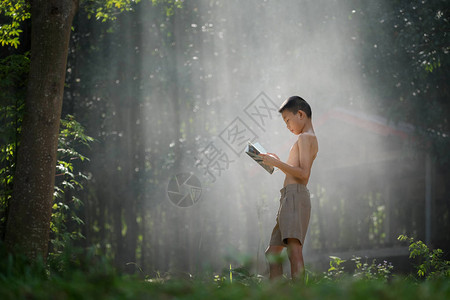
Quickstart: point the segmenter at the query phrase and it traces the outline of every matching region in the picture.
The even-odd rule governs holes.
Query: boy
[[[268,257],[275,255],[279,255],[286,246],[290,263],[292,280],[304,275],[304,265],[302,249],[309,222],[311,206],[310,201],[310,195],[306,186],[309,179],[312,165],[318,151],[318,143],[313,128],[311,118],[312,114],[310,106],[305,100],[298,96],[292,96],[285,101],[281,106],[279,110],[288,128],[293,134],[298,135],[298,141],[291,147],[288,159],[286,163],[282,162],[277,155],[272,153],[262,154],[264,163],[278,168],[286,174],[284,184],[281,190],[280,207],[277,215],[276,224],[273,230],[269,246],[265,252]],[[271,280],[281,276],[283,272],[281,263],[269,260],[270,274]]]

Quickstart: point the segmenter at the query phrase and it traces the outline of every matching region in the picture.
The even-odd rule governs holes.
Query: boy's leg
[[[288,249],[288,256],[290,261],[291,271],[291,275],[292,279],[303,278],[304,274],[304,262],[302,252],[302,245],[298,239],[294,238],[289,238],[287,239]]]
[[[282,276],[283,273],[282,264],[278,257],[284,248],[283,246],[277,246],[271,245],[266,249],[265,253],[267,260],[268,258],[269,264],[270,280],[272,280]]]

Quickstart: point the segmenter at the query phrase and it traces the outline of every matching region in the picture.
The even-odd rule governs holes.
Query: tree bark
[[[32,21],[31,52],[31,62],[25,112],[19,149],[12,200],[11,199],[6,230],[5,242],[9,249],[22,252],[33,260],[39,256],[46,258],[48,250],[50,223],[54,188],[57,148],[68,50],[72,21],[79,4],[77,0],[33,0],[31,10]]]

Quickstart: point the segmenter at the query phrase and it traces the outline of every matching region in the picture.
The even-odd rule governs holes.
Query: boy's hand
[[[277,155],[273,153],[269,153],[263,154],[262,153],[258,155],[263,158],[263,163],[270,166],[276,166],[277,162],[281,160],[280,159]]]

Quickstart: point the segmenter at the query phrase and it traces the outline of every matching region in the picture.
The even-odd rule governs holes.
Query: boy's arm
[[[309,179],[310,174],[313,160],[313,155],[311,149],[311,137],[307,135],[300,135],[297,143],[299,150],[299,166],[292,166],[279,160],[275,158],[269,154],[260,154],[263,158],[264,163],[278,168],[285,173],[291,175],[300,179],[305,180]]]

